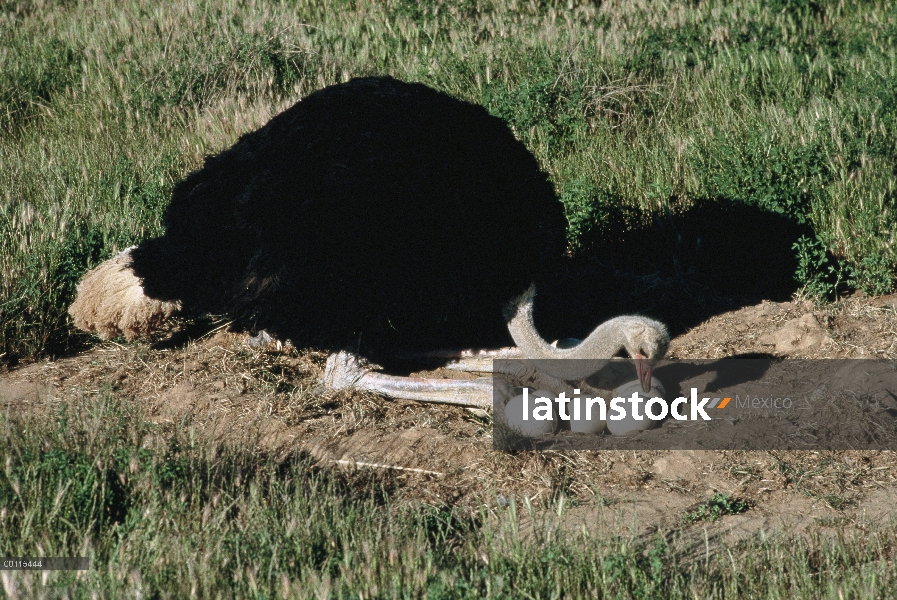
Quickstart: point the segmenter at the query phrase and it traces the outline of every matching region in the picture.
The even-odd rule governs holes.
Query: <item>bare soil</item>
[[[491,511],[507,510],[512,501],[518,506],[551,507],[552,511],[533,511],[565,528],[675,536],[684,551],[701,557],[714,544],[781,532],[794,535],[865,533],[897,519],[897,456],[891,451],[796,452],[694,451],[602,451],[505,453],[493,450],[490,419],[461,408],[390,400],[369,393],[328,391],[317,386],[326,358],[325,353],[289,348],[254,349],[246,344],[246,335],[219,331],[174,348],[155,348],[149,343],[105,343],[77,356],[28,365],[0,375],[0,408],[6,412],[40,411],[63,402],[78,406],[108,389],[137,404],[148,420],[188,429],[216,443],[243,445],[287,459],[303,452],[313,457],[325,468],[377,470],[394,479],[401,495],[408,500],[487,507]],[[801,358],[897,357],[897,296],[873,298],[854,297],[821,307],[805,301],[763,303],[713,317],[672,340],[670,358],[715,358],[760,352]],[[748,501],[749,511],[710,523],[688,521],[689,512],[718,492]],[[448,376],[443,370],[429,375]]]

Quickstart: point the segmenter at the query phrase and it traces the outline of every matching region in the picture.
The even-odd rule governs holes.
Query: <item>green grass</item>
[[[483,105],[508,121],[550,174],[567,209],[571,247],[576,249],[611,225],[635,226],[666,210],[682,211],[700,201],[723,199],[753,205],[813,228],[794,250],[801,262],[797,275],[807,294],[828,297],[852,287],[877,294],[892,290],[897,259],[894,242],[897,171],[897,8],[885,1],[786,0],[684,3],[614,2],[595,7],[592,3],[512,0],[448,2],[322,0],[164,3],[129,2],[0,2],[0,352],[5,360],[67,351],[84,340],[71,330],[65,312],[81,273],[120,248],[160,233],[160,217],[174,182],[199,165],[203,156],[227,148],[239,135],[311,91],[358,75],[385,74],[422,82]]]
[[[395,479],[318,470],[300,456],[284,459],[247,451],[252,441],[234,448],[201,441],[188,421],[164,427],[143,421],[132,400],[120,399],[107,389],[62,405],[48,405],[29,415],[0,415],[0,556],[51,555],[90,557],[92,569],[85,572],[2,572],[6,597],[117,598],[121,597],[282,598],[479,598],[562,597],[631,598],[681,597],[886,598],[897,592],[892,559],[897,533],[893,525],[853,536],[799,538],[769,537],[733,546],[702,546],[697,556],[676,550],[675,538],[601,534],[600,526],[562,528],[563,503],[541,509],[511,500],[504,508],[456,507],[398,500],[402,485]]]

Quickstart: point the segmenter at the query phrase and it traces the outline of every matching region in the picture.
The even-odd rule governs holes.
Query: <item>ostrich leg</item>
[[[529,360],[509,361],[501,369],[501,374],[555,393],[569,389],[569,381],[578,381],[580,389],[586,388],[584,380],[601,371],[606,363],[620,350],[626,350],[635,363],[637,373],[645,393],[651,389],[651,370],[655,361],[664,355],[670,341],[664,324],[643,317],[633,316],[618,317],[601,324],[583,341],[566,339],[564,343],[549,344],[537,333],[532,317],[535,288],[531,287],[506,308],[509,332],[519,347],[487,350],[435,351],[412,357],[448,361],[447,369],[491,373],[496,371],[493,361],[497,359],[524,358]],[[398,377],[375,372],[369,364],[353,354],[344,351],[329,356],[322,382],[333,389],[365,389],[395,398],[444,403],[480,408],[493,407],[493,394],[498,393],[506,399],[510,397],[511,384],[503,378],[496,381],[488,377],[472,381]]]
[[[476,380],[449,380],[391,376],[373,371],[357,356],[343,350],[328,357],[322,383],[333,389],[361,389],[376,392],[392,398],[451,404],[484,409],[491,409],[493,402],[493,383],[490,377]]]
[[[356,389],[376,392],[392,398],[449,404],[482,409],[493,408],[493,395],[497,392],[505,401],[511,397],[511,383],[503,379],[493,380],[492,376],[472,380],[459,380],[392,376],[374,371],[359,357],[343,350],[328,357],[322,383],[333,389]],[[469,372],[493,372],[492,359],[486,355],[501,358],[523,357],[515,347],[491,351],[449,351],[426,354],[426,358],[449,358],[463,354],[461,358],[446,367]],[[508,375],[531,386],[558,393],[571,387],[563,381],[538,372],[533,364],[523,361],[515,361],[512,369],[502,370],[502,374]],[[465,362],[466,359],[473,359],[472,363]]]

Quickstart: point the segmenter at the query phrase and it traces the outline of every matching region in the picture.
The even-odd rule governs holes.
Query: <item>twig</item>
[[[362,467],[375,468],[404,471],[443,477],[444,473],[415,468],[384,464],[342,459],[333,459],[334,462],[342,466],[354,467],[355,468]]]
[[[235,320],[227,320],[201,336],[197,339],[202,340],[208,338],[222,329],[232,324]]]

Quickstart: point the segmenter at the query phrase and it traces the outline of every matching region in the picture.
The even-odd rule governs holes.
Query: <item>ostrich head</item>
[[[596,371],[595,359],[611,359],[622,349],[633,359],[643,390],[647,393],[650,389],[653,365],[664,356],[668,348],[670,338],[666,327],[660,322],[641,316],[623,316],[608,320],[597,327],[585,340],[570,348],[557,348],[550,345],[538,334],[533,319],[533,305],[536,287],[531,286],[526,292],[509,303],[504,310],[509,331],[517,346],[527,358],[547,361],[540,364],[540,369],[553,376],[568,380],[583,379]],[[592,359],[560,362],[548,359]]]
[[[665,326],[661,323],[641,316],[630,316],[614,319],[621,321],[620,326],[623,339],[623,348],[634,361],[637,373],[644,392],[650,392],[653,365],[665,355],[669,344],[669,335]]]

